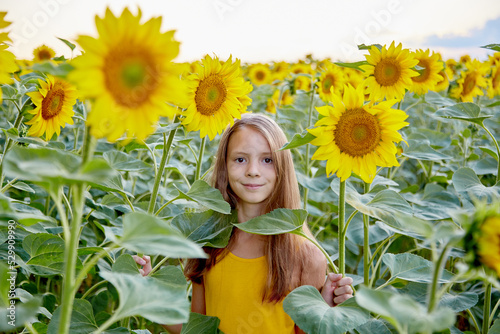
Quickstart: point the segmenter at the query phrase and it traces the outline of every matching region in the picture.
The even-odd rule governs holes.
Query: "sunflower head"
[[[476,210],[472,214],[467,216],[463,223],[466,233],[463,240],[464,248],[466,253],[465,260],[473,267],[477,267],[484,266],[500,277],[500,203],[499,201],[490,204],[482,203],[475,204]]]
[[[364,86],[360,85],[356,88],[346,85],[342,97],[332,94],[331,105],[315,108],[323,117],[317,121],[314,128],[307,130],[317,138],[310,142],[318,147],[312,158],[314,160],[326,160],[326,170],[329,176],[335,173],[344,182],[353,172],[366,182],[372,182],[376,174],[377,166],[384,167],[399,166],[396,156],[397,150],[395,144],[403,139],[397,131],[409,124],[403,121],[408,117],[403,111],[390,108],[395,104],[396,100],[365,104]]]
[[[107,8],[104,18],[96,17],[96,25],[99,37],[81,36],[76,40],[86,52],[72,61],[75,70],[70,73],[69,79],[77,84],[83,97],[91,99],[94,103],[87,119],[92,135],[99,138],[105,137],[110,141],[115,141],[122,136],[143,140],[153,133],[160,117],[165,116],[173,118],[177,111],[174,105],[179,105],[178,97],[185,95],[185,88],[180,80],[184,67],[172,62],[179,52],[179,43],[174,38],[174,31],[160,32],[161,17],[153,18],[143,23],[141,22],[142,14],[140,10],[135,17],[126,7],[120,16],[116,16]]]
[[[406,91],[412,87],[413,83],[411,78],[420,75],[412,68],[419,63],[407,49],[403,49],[401,43],[397,47],[393,41],[388,49],[385,45],[380,49],[373,45],[369,51],[369,54],[365,56],[368,64],[360,67],[365,73],[365,85],[372,101],[379,100],[384,98],[388,99],[402,99]]]
[[[486,77],[487,74],[490,69],[487,63],[483,63],[476,59],[465,64],[466,70],[464,70],[460,73],[460,77],[456,81],[457,85],[450,92],[450,96],[459,99],[463,102],[473,102],[473,97],[484,95],[483,89],[486,89],[488,83]]]
[[[48,75],[46,81],[39,80],[39,90],[27,94],[35,105],[35,109],[28,111],[34,116],[26,124],[31,126],[27,135],[39,137],[45,134],[45,139],[50,140],[55,132],[59,136],[61,127],[64,128],[66,124],[73,124],[72,116],[74,115],[73,106],[76,102],[77,95],[75,87],[62,79]]]
[[[223,131],[228,124],[233,125],[235,118],[241,118],[241,114],[245,112],[247,107],[252,102],[248,95],[252,90],[252,86],[249,82],[244,80],[241,71],[240,62],[237,58],[233,63],[231,56],[227,61],[221,61],[216,57],[213,58],[207,55],[201,62],[196,63],[194,72],[186,78],[188,89],[185,100],[182,103],[187,107],[182,114],[183,118],[182,122],[188,131],[196,131],[200,130],[200,137],[204,138],[207,134],[210,140]]]
[[[254,64],[248,67],[248,77],[249,79],[254,85],[259,86],[264,84],[268,84],[272,82],[272,75],[271,71],[267,65],[263,64]]]
[[[321,99],[326,102],[331,99],[331,94],[341,95],[345,80],[344,74],[340,67],[334,64],[329,64],[324,66],[324,70],[321,74],[318,84],[318,92]]]
[[[410,90],[418,94],[422,95],[426,93],[430,90],[435,90],[437,83],[443,80],[443,77],[438,74],[443,70],[443,64],[440,60],[439,55],[433,52],[430,54],[430,49],[424,50],[419,49],[413,53],[416,60],[418,60],[417,68],[418,76],[412,77],[413,85]]]
[[[286,89],[276,89],[273,94],[271,98],[269,99],[267,104],[266,111],[267,111],[274,114],[276,113],[276,108],[279,106],[283,106],[290,105],[292,104],[294,99],[292,95],[291,96],[290,91],[287,87]]]
[[[55,57],[55,51],[51,48],[43,44],[33,50],[33,56],[34,54],[33,62],[37,63],[40,62],[48,61]]]

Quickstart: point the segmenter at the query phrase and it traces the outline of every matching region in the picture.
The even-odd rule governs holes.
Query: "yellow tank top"
[[[229,252],[224,258],[208,271],[204,278],[205,292],[206,314],[210,316],[217,316],[220,320],[219,329],[226,334],[295,334],[293,321],[283,310],[282,302],[274,303],[262,302],[262,295],[267,277],[267,261],[265,256],[252,259],[241,258]]]

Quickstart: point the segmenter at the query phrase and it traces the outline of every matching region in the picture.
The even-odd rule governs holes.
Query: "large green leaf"
[[[221,194],[219,190],[212,187],[206,182],[202,180],[196,180],[192,185],[188,192],[185,193],[178,189],[179,193],[178,198],[183,198],[189,200],[194,201],[206,208],[219,212],[227,214],[231,213],[231,208],[229,204],[224,199]]]
[[[217,317],[208,316],[193,312],[190,313],[190,314],[188,323],[183,325],[182,329],[181,334],[215,334],[222,333],[218,328],[220,321]]]
[[[381,320],[372,318],[367,321],[367,322],[360,326],[356,327],[356,331],[360,334],[390,334],[392,333],[385,322]]]
[[[476,305],[478,301],[478,297],[477,293],[473,292],[464,292],[456,295],[452,294],[445,294],[441,299],[439,303],[440,306],[444,306],[449,308],[458,313],[471,308]]]
[[[455,188],[458,193],[465,193],[472,197],[480,199],[489,198],[487,199],[498,197],[500,193],[500,184],[491,187],[487,187],[482,184],[478,177],[472,169],[465,167],[459,169],[454,173],[452,178],[453,184]]]
[[[290,142],[285,144],[280,150],[284,150],[289,149],[296,148],[309,143],[316,138],[315,136],[311,134],[306,130],[303,131],[303,132],[299,134],[295,134]]]
[[[117,170],[124,171],[128,171],[135,172],[152,170],[152,167],[140,160],[134,158],[130,155],[119,151],[114,150],[112,151],[104,152],[103,157],[109,164],[113,168]]]
[[[447,107],[440,109],[436,111],[435,115],[438,116],[449,119],[455,119],[459,120],[468,121],[482,126],[484,120],[493,116],[489,115],[480,115],[481,108],[477,104],[468,102],[460,103]]]
[[[181,231],[184,236],[201,246],[207,246],[217,248],[222,248],[226,246],[230,238],[233,227],[232,222],[237,222],[237,212],[235,211],[230,215],[215,212],[211,210],[198,213],[194,213],[190,212],[181,214],[174,217],[171,222],[171,225]]]
[[[28,148],[18,146],[14,146],[6,155],[4,161],[4,166],[5,174],[13,178],[18,178],[42,184],[48,184],[58,186],[63,184],[67,185],[85,182],[99,182],[110,178],[116,174],[103,159],[95,159],[91,160],[81,167],[81,157],[67,152],[44,147]]]
[[[409,147],[405,149],[402,155],[413,159],[422,160],[435,161],[448,160],[454,157],[439,152],[431,147],[431,142],[427,139],[409,139],[407,142]]]
[[[391,273],[391,280],[398,278],[405,280],[414,282],[427,283],[432,282],[432,279],[434,267],[433,263],[417,255],[406,253],[397,254],[385,253],[382,259],[384,264],[388,267]],[[453,278],[453,274],[447,270],[443,270],[442,274],[438,281],[440,283],[444,283],[449,282]]]
[[[87,299],[74,299],[71,316],[69,333],[74,334],[90,334],[95,332],[99,326],[94,314],[93,306]],[[58,307],[53,314],[46,333],[49,334],[55,334],[59,333],[59,326],[62,308]],[[102,334],[126,334],[130,332],[122,327],[112,329],[103,331]]]
[[[133,212],[124,215],[123,220],[123,233],[121,238],[114,237],[114,241],[119,245],[123,247],[139,253],[152,254],[159,254],[167,257],[182,258],[204,258],[206,255],[201,247],[186,238],[176,229],[163,220],[149,214],[137,212]]]
[[[360,287],[357,292],[355,298],[358,304],[368,310],[381,316],[395,326],[398,332],[404,332],[410,334],[417,333],[436,332],[444,330],[453,325],[455,321],[455,314],[451,309],[442,307],[438,308],[431,313],[427,313],[427,308],[406,295],[400,295],[395,292],[371,290],[364,287]]]
[[[403,234],[410,232],[422,235],[428,235],[432,229],[431,225],[427,223],[416,225],[410,224],[404,219],[398,218],[403,215],[412,216],[412,208],[403,197],[393,190],[385,189],[379,192],[369,192],[365,194],[360,194],[347,182],[346,187],[345,201],[350,205],[362,213],[378,219],[383,222],[399,231]],[[335,179],[331,185],[332,190],[338,194],[339,190],[339,180]]]
[[[303,210],[281,209],[275,209],[269,213],[253,218],[243,223],[236,223],[235,226],[244,231],[250,233],[264,235],[273,235],[291,232],[293,233],[302,234],[302,227],[307,217],[307,211]]]
[[[312,286],[305,285],[294,290],[284,299],[283,308],[285,311],[300,328],[307,333],[322,334],[340,334],[359,326],[366,322],[369,318],[369,313],[365,310],[359,307],[352,298],[335,307],[330,307],[325,301],[317,289]]]
[[[25,323],[32,320],[39,313],[41,302],[40,298],[35,297],[26,302],[17,302],[13,305],[9,304],[9,307],[2,307],[0,310],[0,319],[2,319],[0,322],[0,332],[10,332],[15,329],[24,326]],[[2,281],[2,285],[6,284]],[[14,301],[13,299],[10,301]]]
[[[186,297],[186,293],[185,288],[178,286],[161,283],[158,279],[150,277],[143,277],[140,275],[133,275],[124,273],[103,271],[99,274],[117,289],[119,296],[119,305],[114,314],[117,320],[133,316],[141,316],[153,322],[161,324],[177,324],[187,322],[189,315],[190,304]]]
[[[56,235],[45,233],[37,233],[33,234],[30,234],[25,237],[23,241],[23,249],[30,255],[30,259],[26,263],[32,272],[39,275],[49,275],[62,274],[64,266],[64,249],[65,247],[63,239]],[[77,258],[77,269],[82,267],[81,261]]]

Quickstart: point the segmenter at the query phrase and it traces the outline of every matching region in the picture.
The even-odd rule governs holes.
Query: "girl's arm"
[[[205,290],[203,282],[202,284],[193,283],[192,286],[192,290],[191,311],[194,312],[199,313],[204,315],[206,314],[205,295]]]

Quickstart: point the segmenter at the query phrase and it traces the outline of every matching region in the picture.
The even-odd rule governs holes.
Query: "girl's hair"
[[[244,114],[240,120],[236,120],[233,126],[226,129],[221,138],[218,148],[211,178],[212,185],[222,193],[224,199],[235,209],[238,201],[238,197],[229,186],[227,164],[228,145],[232,134],[245,127],[251,128],[257,131],[266,139],[269,144],[276,173],[276,183],[275,190],[267,200],[265,208],[266,213],[278,208],[299,209],[301,204],[300,195],[290,150],[279,150],[287,141],[285,134],[276,122],[268,117],[261,114]],[[271,302],[277,302],[283,299],[287,293],[300,285],[300,274],[308,255],[308,247],[304,247],[304,240],[296,235],[286,233],[266,237],[265,254],[268,260],[268,272],[266,286],[262,299]],[[188,259],[185,268],[185,276],[193,282],[201,284],[205,273],[227,254],[234,238],[231,237],[229,244],[226,248],[221,249],[205,247],[205,251],[209,254],[209,259]],[[310,233],[305,223],[304,224],[305,233]]]

